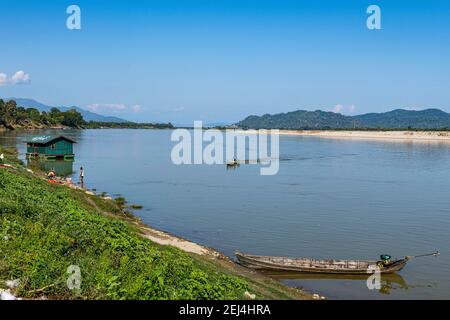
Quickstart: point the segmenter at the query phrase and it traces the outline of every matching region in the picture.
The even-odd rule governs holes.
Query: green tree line
[[[63,112],[57,108],[53,108],[48,112],[41,112],[35,108],[25,108],[17,105],[16,101],[12,100],[6,101],[0,99],[0,126],[10,129],[13,129],[17,127],[36,126],[49,126],[62,125],[75,128],[81,127],[86,123],[80,113],[75,110],[70,110]]]
[[[17,105],[16,101],[12,100],[6,101],[0,99],[0,126],[8,129],[23,128],[23,127],[30,128],[49,127],[62,125],[73,128],[78,128],[97,129],[104,128],[137,129],[162,129],[173,128],[172,123],[145,123],[125,122],[121,123],[115,122],[103,122],[85,121],[81,113],[73,109],[64,112],[55,107],[51,108],[49,112],[41,111],[35,108],[25,108]]]
[[[124,122],[98,122],[90,121],[83,126],[88,129],[171,129],[175,127],[170,123],[146,123]]]

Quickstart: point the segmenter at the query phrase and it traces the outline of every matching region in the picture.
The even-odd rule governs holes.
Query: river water
[[[79,167],[84,166],[86,187],[114,195],[122,195],[132,204],[142,205],[143,209],[134,212],[147,224],[219,250],[231,257],[236,249],[252,254],[318,258],[375,259],[385,253],[398,257],[440,250],[441,256],[413,259],[398,275],[383,277],[381,290],[368,290],[365,278],[349,277],[344,278],[284,275],[280,280],[292,286],[300,287],[331,299],[450,299],[450,150],[450,142],[416,142],[352,140],[291,136],[280,136],[280,169],[278,175],[261,177],[259,165],[242,165],[234,170],[228,170],[222,165],[174,165],[169,157],[174,143],[170,141],[171,130],[109,130],[61,131],[20,131],[0,133],[0,144],[18,147],[24,159],[26,137],[32,135],[46,133],[67,135],[77,141],[75,162],[42,164],[48,168],[53,166],[77,180]]]

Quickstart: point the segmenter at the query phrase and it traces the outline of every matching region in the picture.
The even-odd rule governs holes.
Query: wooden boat
[[[308,273],[335,274],[368,274],[369,267],[377,265],[380,269],[380,273],[391,273],[399,271],[404,267],[411,257],[405,257],[401,259],[389,261],[380,261],[344,260],[339,260],[331,259],[323,260],[304,258],[294,258],[282,257],[264,256],[248,255],[237,251],[235,254],[239,264],[252,269],[268,271],[284,271]]]
[[[231,162],[226,164],[227,168],[235,168],[240,166],[239,162]]]

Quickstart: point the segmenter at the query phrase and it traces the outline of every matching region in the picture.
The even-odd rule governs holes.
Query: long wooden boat
[[[399,271],[404,267],[411,257],[407,257],[400,259],[386,262],[373,260],[347,260],[323,259],[323,260],[304,258],[293,258],[283,257],[265,256],[249,255],[236,251],[236,256],[239,264],[252,269],[268,271],[284,271],[310,273],[335,274],[367,274],[370,266],[378,266],[380,269],[380,273],[393,273]]]

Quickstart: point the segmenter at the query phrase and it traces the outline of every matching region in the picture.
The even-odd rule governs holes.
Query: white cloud
[[[96,104],[87,105],[86,108],[94,112],[105,111],[121,111],[126,109],[126,106],[123,104],[102,104],[94,103]]]
[[[136,113],[142,111],[142,106],[140,105],[133,105],[130,107],[124,104],[120,104],[110,103],[104,104],[94,103],[96,104],[91,104],[86,106],[87,109],[93,112],[111,112],[116,113],[127,112],[131,111]]]
[[[349,105],[337,104],[331,111],[335,112],[336,113],[348,114],[352,114],[356,111],[356,107],[353,105]]]
[[[8,83],[8,79],[7,74],[3,73],[0,73],[0,86],[4,86]]]
[[[20,84],[29,83],[30,81],[30,75],[27,73],[21,70],[19,71],[17,71],[11,78],[12,85],[13,84]]]
[[[413,111],[419,111],[423,110],[423,108],[417,107],[405,107],[404,110]]]
[[[130,107],[132,108],[131,109],[132,111],[137,113],[138,112],[142,111],[142,106],[140,105],[134,105]]]
[[[4,86],[9,84],[13,85],[20,84],[25,84],[30,82],[30,75],[22,70],[18,70],[20,71],[15,72],[13,76],[10,79],[6,73],[0,73],[0,86]]]
[[[178,107],[172,110],[175,112],[181,112],[185,110],[185,107],[181,106],[183,107]]]
[[[341,113],[342,109],[343,109],[343,105],[339,104],[335,106],[332,111],[336,113]]]

